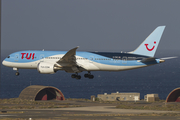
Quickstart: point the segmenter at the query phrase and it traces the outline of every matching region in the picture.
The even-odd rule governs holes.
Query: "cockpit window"
[[[9,58],[10,58],[10,56],[6,57]]]

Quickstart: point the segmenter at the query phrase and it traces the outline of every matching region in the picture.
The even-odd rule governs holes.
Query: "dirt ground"
[[[150,120],[154,119],[163,120],[172,120],[172,119],[176,120],[180,119],[180,103],[165,103],[164,101],[154,102],[149,103],[147,102],[142,101],[134,102],[109,102],[97,101],[93,102],[89,100],[85,99],[68,99],[64,101],[58,101],[54,100],[50,101],[33,101],[21,100],[17,98],[13,98],[15,99],[0,99],[0,120],[39,120],[65,120],[69,119],[80,120],[86,119],[84,120],[94,120],[99,119],[104,120],[120,120],[118,119],[125,120],[143,120],[145,119]]]

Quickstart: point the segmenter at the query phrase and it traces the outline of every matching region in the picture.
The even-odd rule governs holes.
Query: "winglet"
[[[165,26],[160,26],[158,27],[145,39],[137,49],[132,52],[129,53],[131,53],[141,55],[147,56],[154,57],[154,55],[156,51],[162,35],[165,28]]]

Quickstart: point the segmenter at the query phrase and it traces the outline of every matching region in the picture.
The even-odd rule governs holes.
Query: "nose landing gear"
[[[17,76],[19,76],[20,73],[18,71],[14,74]]]
[[[17,76],[19,76],[20,73],[18,71],[18,68],[14,68],[12,69],[17,71],[15,74]]]

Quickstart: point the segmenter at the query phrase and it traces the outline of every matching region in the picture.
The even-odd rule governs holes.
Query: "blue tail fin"
[[[165,28],[165,26],[160,26],[158,27],[145,39],[137,49],[130,53],[141,55],[147,56],[154,57],[154,55],[158,46],[159,43],[162,35]]]

